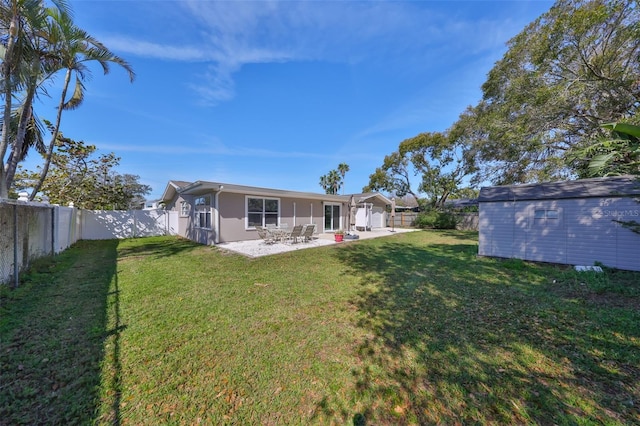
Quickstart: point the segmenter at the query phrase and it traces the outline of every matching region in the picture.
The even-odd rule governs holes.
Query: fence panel
[[[12,282],[17,285],[17,276],[20,272],[28,267],[31,261],[41,257],[53,254],[54,247],[53,221],[54,217],[52,206],[31,203],[11,202],[0,202],[0,235],[1,239],[0,248],[0,283]]]
[[[14,273],[14,242],[15,220],[14,222],[15,207],[13,204],[5,203],[0,203],[0,284],[10,282]]]
[[[82,213],[82,238],[91,240],[100,239],[114,239],[129,238],[164,235],[174,235],[171,229],[171,222],[169,212],[162,210],[142,210],[120,211],[94,211],[84,210]]]
[[[54,243],[54,249],[56,254],[62,252],[80,239],[81,239],[81,220],[80,222],[81,211],[70,207],[66,207],[56,206],[54,209],[55,213],[54,218],[54,234],[55,238]]]
[[[106,239],[140,237],[166,235],[177,235],[178,223],[178,213],[163,210],[97,211],[80,210],[70,207],[63,207],[37,203],[31,203],[8,200],[0,202],[0,284],[12,282],[17,285],[19,272],[28,267],[31,261],[37,258],[62,252],[80,239]]]
[[[401,211],[395,213],[394,221],[392,223],[392,218],[390,214],[386,214],[387,220],[386,227],[409,227],[413,226],[414,221],[418,214],[418,213],[410,211],[409,212]]]
[[[472,213],[456,213],[457,223],[458,221],[457,229],[464,230],[478,230],[478,213]],[[410,211],[408,212],[401,211],[403,212],[396,212],[393,226],[398,227],[412,227],[419,213]],[[392,227],[391,215],[387,214],[387,226]]]
[[[457,215],[457,229],[462,230],[472,230],[479,231],[479,213],[462,213]]]

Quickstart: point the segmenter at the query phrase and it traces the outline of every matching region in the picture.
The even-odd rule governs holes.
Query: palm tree
[[[349,166],[345,163],[340,163],[337,170],[341,177],[340,185],[342,188],[343,195],[344,193],[344,180],[346,173],[350,170]]]
[[[330,186],[329,180],[327,175],[323,175],[320,177],[320,181],[319,183],[321,187],[325,190],[325,193],[330,194],[331,188],[331,184]]]
[[[331,170],[328,174],[328,181],[330,185],[331,190],[331,194],[338,194],[340,186],[341,186],[341,177],[338,171],[336,170]]]
[[[135,73],[127,61],[111,52],[106,46],[83,30],[74,25],[69,14],[51,8],[50,13],[49,39],[52,44],[52,50],[57,53],[56,60],[60,70],[66,70],[65,77],[58,107],[56,119],[40,176],[29,198],[33,200],[40,189],[47,175],[56,141],[58,137],[62,114],[62,110],[72,110],[80,106],[84,97],[84,88],[83,81],[91,74],[86,62],[94,61],[99,63],[105,75],[109,73],[111,63],[119,65],[127,71],[131,83],[135,78]],[[72,75],[76,77],[74,92],[67,101],[67,93]]]
[[[41,35],[46,25],[48,15],[41,0],[11,0],[0,3],[0,26],[4,43],[2,62],[0,69],[2,84],[1,92],[4,97],[4,105],[2,117],[2,134],[0,140],[0,198],[7,198],[15,170],[16,162],[24,151],[23,143],[33,116],[32,111],[32,102],[36,92],[38,77],[41,72]],[[15,113],[12,103],[15,96],[25,92],[21,107],[18,127],[11,125],[14,121],[12,117]],[[55,8],[62,11],[68,10],[65,0],[51,0]],[[4,160],[10,145],[12,149],[9,159],[12,161],[5,164]]]
[[[17,113],[13,115],[10,130],[11,135],[19,133],[13,130],[18,126],[18,122],[22,121],[23,117],[27,117],[27,122],[25,128],[21,146],[12,142],[12,149],[7,160],[7,166],[19,163],[25,159],[31,149],[35,149],[39,153],[43,155],[46,151],[43,138],[43,129],[41,124],[33,112],[29,113],[23,113],[21,107]],[[12,181],[15,174],[15,167],[12,171],[10,166],[7,173],[8,180]]]

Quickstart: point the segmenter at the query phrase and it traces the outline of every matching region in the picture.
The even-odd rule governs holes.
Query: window
[[[179,204],[181,205],[180,210],[180,216],[185,217],[189,216],[190,210],[190,206],[188,202],[184,201],[183,201]]]
[[[262,198],[254,197],[246,197],[246,228],[253,228],[256,226],[277,225],[279,216],[279,206],[280,202],[279,199]]]
[[[534,212],[534,219],[538,220],[547,219],[559,219],[559,214],[558,210],[557,210],[536,209]]]
[[[195,199],[195,227],[202,228],[211,229],[211,211],[210,196],[203,196]]]

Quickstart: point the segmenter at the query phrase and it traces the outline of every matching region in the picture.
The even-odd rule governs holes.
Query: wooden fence
[[[412,227],[416,218],[419,213],[410,211],[411,212],[396,212],[395,216],[395,220],[393,224],[391,222],[391,218],[390,214],[387,214],[387,227]],[[478,230],[479,218],[478,213],[457,213],[457,229],[464,230]]]

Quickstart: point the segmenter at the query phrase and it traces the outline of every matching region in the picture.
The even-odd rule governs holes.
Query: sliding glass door
[[[327,232],[335,231],[341,228],[341,214],[340,216],[341,204],[324,204],[324,231]]]

